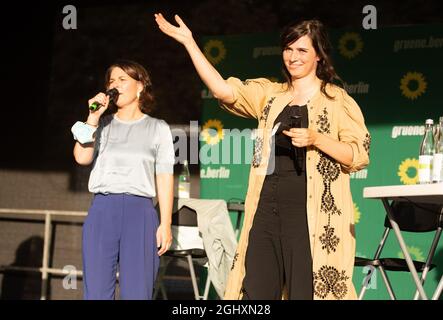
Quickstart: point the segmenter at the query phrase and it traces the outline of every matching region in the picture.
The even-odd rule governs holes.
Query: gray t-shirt
[[[169,127],[165,121],[145,115],[140,119],[133,121],[124,121],[119,119],[114,115],[109,115],[102,118],[96,133],[93,168],[89,180],[89,191],[93,193],[124,193],[148,197],[156,197],[155,174],[166,173],[173,174],[173,168],[175,157],[172,136]]]

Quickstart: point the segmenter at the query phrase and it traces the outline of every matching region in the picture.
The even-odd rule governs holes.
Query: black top
[[[306,148],[299,148],[292,145],[290,137],[289,137],[282,133],[283,130],[287,130],[290,128],[308,128],[308,116],[307,105],[297,106],[299,105],[287,105],[274,121],[274,128],[280,121],[280,125],[275,135],[275,169],[276,173],[283,171],[296,171],[298,175],[305,171],[305,160]]]

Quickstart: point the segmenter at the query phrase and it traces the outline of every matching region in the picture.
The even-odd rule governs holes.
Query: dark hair
[[[154,96],[152,90],[152,83],[149,75],[146,69],[141,65],[139,63],[128,60],[121,59],[112,64],[107,70],[105,76],[105,87],[108,88],[111,74],[112,70],[116,67],[118,67],[128,74],[133,79],[141,82],[143,86],[143,89],[140,94],[139,102],[139,106],[140,110],[144,113],[148,113],[153,110],[154,100]]]
[[[332,64],[330,56],[331,47],[325,27],[319,20],[306,20],[299,22],[294,22],[286,26],[281,33],[281,47],[282,51],[301,37],[307,35],[311,40],[314,48],[320,60],[318,62],[316,72],[317,77],[322,80],[321,88],[321,92],[330,99],[334,99],[326,91],[326,86],[328,83],[332,84],[336,80],[342,83],[341,79],[337,74]],[[291,76],[284,65],[283,72],[290,88],[292,85]]]

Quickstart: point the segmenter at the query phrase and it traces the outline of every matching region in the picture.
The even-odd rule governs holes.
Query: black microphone
[[[300,175],[303,168],[304,154],[304,149],[303,147],[299,147],[293,146],[294,148],[294,153],[296,170],[298,174],[299,175]],[[291,115],[292,122],[291,127],[294,128],[301,128],[302,126],[302,116],[300,115]],[[292,107],[297,109],[300,107]]]
[[[109,103],[117,101],[119,95],[119,91],[115,88],[111,88],[113,89],[107,90],[105,94],[110,97]],[[89,109],[93,112],[97,111],[97,110],[103,106],[103,105],[96,101],[89,106]]]

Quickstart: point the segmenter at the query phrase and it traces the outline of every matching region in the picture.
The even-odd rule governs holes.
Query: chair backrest
[[[435,230],[443,225],[443,205],[441,204],[417,203],[405,201],[392,201],[391,206],[393,215],[395,220],[399,226],[400,230],[411,232],[427,232]],[[391,224],[386,216],[385,221],[385,227],[391,228]]]
[[[183,206],[178,210],[172,213],[171,225],[173,241],[170,250],[174,251],[179,250],[193,250],[191,254],[193,258],[203,258],[207,256],[205,255],[203,241],[199,231],[196,211],[186,206]],[[189,254],[187,253],[181,253],[173,252],[173,255],[177,255]],[[194,251],[199,250],[201,251]]]
[[[172,225],[181,226],[198,226],[197,219],[197,215],[196,211],[186,206],[182,206],[178,211],[172,214],[172,218],[171,223]]]
[[[197,214],[196,211],[186,206],[182,206],[178,211],[177,208],[177,198],[175,198],[174,201],[174,206],[173,210],[177,210],[173,212],[171,221],[171,225],[180,226],[198,226],[197,218]],[[159,203],[157,203],[155,207],[156,211],[160,220],[160,212]]]

